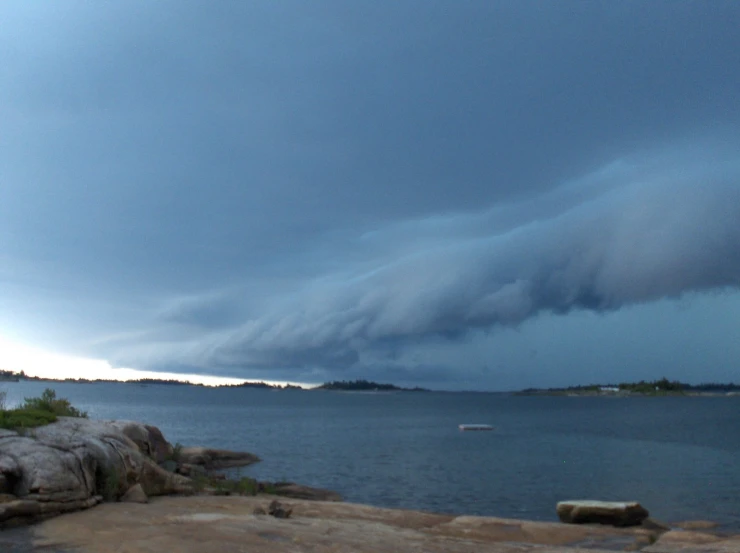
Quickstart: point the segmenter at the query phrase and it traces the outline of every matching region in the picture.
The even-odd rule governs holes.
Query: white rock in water
[[[562,522],[575,524],[596,523],[618,526],[629,526],[638,525],[649,516],[649,512],[637,502],[610,502],[590,500],[572,500],[558,503],[556,509],[558,516]]]

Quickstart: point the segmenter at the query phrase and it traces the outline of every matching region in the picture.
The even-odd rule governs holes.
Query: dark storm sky
[[[735,1],[691,2],[340,1],[4,2],[0,5],[0,335],[46,350],[109,360],[114,366],[308,382],[358,377],[444,388],[493,389],[658,377],[697,381],[739,379],[740,359],[740,5]]]

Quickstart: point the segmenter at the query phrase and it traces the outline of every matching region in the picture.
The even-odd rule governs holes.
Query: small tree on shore
[[[25,398],[22,409],[31,410],[38,410],[50,412],[58,416],[87,418],[87,413],[72,406],[69,400],[62,398],[57,399],[55,390],[47,388],[40,397],[34,398]]]

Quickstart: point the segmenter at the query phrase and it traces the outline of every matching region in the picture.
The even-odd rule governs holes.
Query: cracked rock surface
[[[126,421],[105,421],[62,417],[55,423],[19,433],[5,430],[0,433],[0,524],[5,526],[35,521],[63,513],[92,507],[104,499],[117,499],[138,483],[147,496],[192,492],[191,480],[158,467],[157,460],[169,445],[156,428],[138,423]]]

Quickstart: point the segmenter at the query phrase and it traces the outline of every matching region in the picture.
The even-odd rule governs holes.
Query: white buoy
[[[485,424],[460,424],[458,428],[462,431],[489,431],[493,430],[493,426]]]

